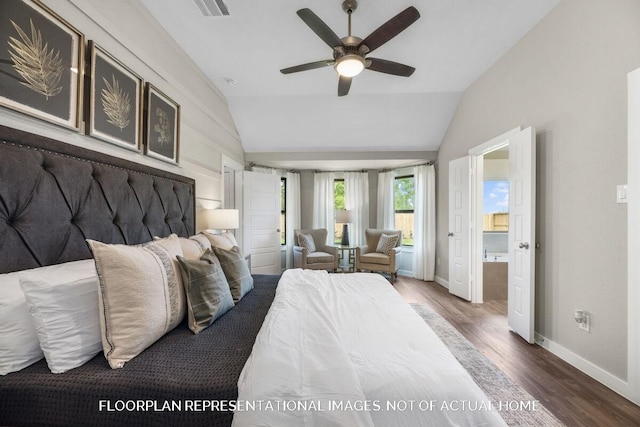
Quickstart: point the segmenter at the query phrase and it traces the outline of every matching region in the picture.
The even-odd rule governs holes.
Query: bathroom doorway
[[[481,201],[483,216],[482,226],[483,234],[483,252],[482,273],[483,290],[483,302],[496,301],[496,307],[503,311],[506,317],[507,311],[509,253],[508,248],[509,216],[509,154],[508,145],[483,154],[483,196]]]
[[[508,152],[508,236],[507,250],[508,254],[507,307],[507,315],[509,327],[529,343],[534,343],[535,297],[535,166],[535,130],[531,127],[524,129],[516,128],[469,151],[471,170],[471,192],[470,278],[472,302],[479,303],[484,301],[484,291],[485,233],[483,225],[484,221],[484,177],[485,155],[506,148]]]

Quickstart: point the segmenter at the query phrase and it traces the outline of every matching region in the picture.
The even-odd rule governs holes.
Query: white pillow
[[[98,297],[98,281],[94,260],[89,259],[44,267],[20,272],[20,285],[24,293],[40,344],[50,370],[54,373],[61,373],[80,366],[87,362],[102,350],[99,316]]]
[[[173,235],[168,238],[139,246],[111,245],[91,240],[87,240],[95,259],[100,284],[99,301],[102,343],[105,356],[113,369],[122,368],[126,362],[132,359],[176,326],[183,320],[185,312],[185,299],[180,270],[174,272],[174,263],[177,264],[176,254],[182,256],[179,238]]]
[[[234,235],[228,231],[218,234],[213,233],[209,231],[202,231],[202,234],[207,237],[210,242],[212,247],[216,247],[227,250],[231,250],[234,246],[238,246],[237,242]]]
[[[34,363],[43,358],[43,353],[40,346],[34,325],[30,316],[24,294],[20,286],[19,275],[16,271],[16,273],[0,274],[0,375],[5,375],[9,373],[18,371]]]

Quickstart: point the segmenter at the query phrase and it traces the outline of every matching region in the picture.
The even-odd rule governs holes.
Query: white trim
[[[640,157],[640,123],[637,118],[640,114],[640,68],[628,74],[628,152],[627,157],[628,165],[627,216],[628,220],[627,231],[628,238],[627,243],[628,247],[627,252],[628,280],[627,285],[628,291],[628,321],[627,332],[628,336],[627,375],[629,399],[640,405],[640,314],[638,308],[640,304],[640,291],[637,286],[640,281],[640,266],[637,261],[640,257],[640,225],[637,220],[640,210],[640,171],[638,164]]]
[[[414,271],[404,270],[400,269],[397,274],[400,275],[415,278],[415,274]]]
[[[579,370],[591,377],[622,396],[633,401],[632,391],[630,385],[626,382],[564,347],[537,333],[535,335],[535,342],[542,347]]]
[[[441,277],[439,276],[435,276],[435,282],[439,284],[444,287],[444,288],[449,289],[449,282]]]
[[[223,202],[225,199],[224,195],[225,189],[224,181],[225,173],[225,167],[234,170],[234,183],[235,187],[234,190],[235,208],[239,210],[239,217],[241,222],[240,227],[235,233],[236,239],[240,242],[244,242],[244,217],[243,194],[243,174],[244,168],[243,164],[224,154],[221,154],[220,160],[221,168],[220,198]]]

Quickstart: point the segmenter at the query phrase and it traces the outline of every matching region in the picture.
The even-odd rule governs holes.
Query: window
[[[483,231],[508,231],[509,227],[509,216],[508,212],[509,202],[509,181],[505,180],[489,180],[484,181],[483,216]]]
[[[281,245],[286,245],[286,178],[282,177],[280,182],[281,206],[280,226],[281,234]]]
[[[334,182],[334,211],[341,210],[345,210],[345,184],[343,179],[335,179]],[[341,244],[342,237],[343,231],[343,223],[336,223],[334,233],[334,244]]]
[[[415,181],[413,176],[395,177],[394,186],[395,229],[402,229],[403,245],[413,246],[414,242],[414,211],[415,189]]]

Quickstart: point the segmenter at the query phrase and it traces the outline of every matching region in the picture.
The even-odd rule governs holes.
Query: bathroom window
[[[484,209],[483,222],[483,231],[508,231],[509,227],[509,216],[508,212],[509,202],[509,182],[506,180],[492,180],[490,181],[484,181],[484,196],[483,205]]]

